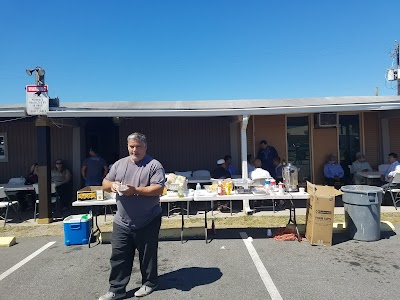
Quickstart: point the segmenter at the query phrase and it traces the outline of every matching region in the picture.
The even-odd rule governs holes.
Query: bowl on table
[[[266,194],[266,192],[264,188],[264,186],[253,186],[251,189],[252,193],[255,195],[262,195]]]

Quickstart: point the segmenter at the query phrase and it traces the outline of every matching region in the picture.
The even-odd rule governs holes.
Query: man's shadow
[[[218,280],[222,277],[222,273],[219,268],[211,268],[191,267],[189,268],[183,268],[167,273],[163,274],[159,276],[159,281],[157,291],[167,290],[171,289],[175,289],[183,291],[189,291],[193,288],[199,286],[206,285],[214,282]],[[136,288],[127,292],[127,298],[133,297],[135,291],[139,288]]]

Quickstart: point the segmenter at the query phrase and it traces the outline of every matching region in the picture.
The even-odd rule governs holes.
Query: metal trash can
[[[379,187],[362,185],[349,185],[341,187],[341,189],[344,193],[342,197],[344,203],[346,231],[350,238],[361,241],[373,241],[380,240],[381,236],[380,223],[380,210],[383,194],[383,189]]]

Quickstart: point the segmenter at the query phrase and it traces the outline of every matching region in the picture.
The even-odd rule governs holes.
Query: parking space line
[[[264,284],[267,290],[270,295],[272,300],[283,300],[277,288],[273,282],[271,277],[266,269],[259,256],[251,241],[249,239],[248,241],[248,236],[246,232],[240,232],[240,235],[249,253]]]
[[[0,275],[0,281],[2,280],[12,273],[25,264],[31,260],[45,250],[51,246],[55,243],[57,242],[53,241],[48,243],[30,255]]]

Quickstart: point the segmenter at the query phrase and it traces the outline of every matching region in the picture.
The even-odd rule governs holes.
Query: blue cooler
[[[63,222],[64,224],[64,241],[66,246],[73,245],[77,245],[88,244],[89,240],[92,223],[92,219],[90,215],[86,214],[80,215],[72,215],[65,218]]]

